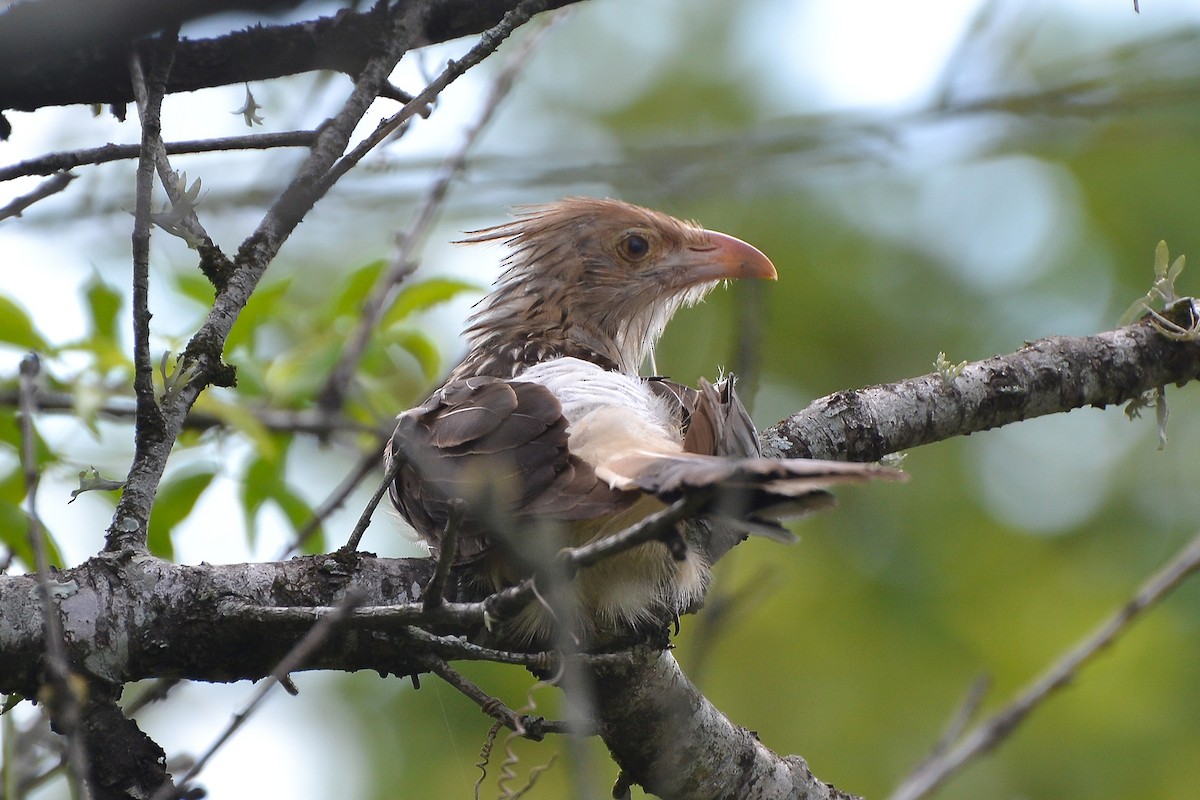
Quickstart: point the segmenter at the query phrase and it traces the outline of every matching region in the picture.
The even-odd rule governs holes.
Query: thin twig
[[[482,34],[478,42],[459,60],[449,62],[441,74],[394,115],[380,124],[373,133],[368,136],[332,166],[320,182],[323,192],[355,165],[371,150],[407,121],[427,108],[445,88],[472,67],[494,52],[513,31],[546,7],[546,0],[522,0],[519,4],[507,13],[497,25]]]
[[[698,493],[675,501],[669,506],[646,517],[617,534],[581,546],[560,551],[559,558],[572,575],[579,570],[643,543],[661,539],[674,533],[676,523],[695,514],[709,499],[704,493]]]
[[[157,678],[141,689],[128,703],[123,705],[123,711],[126,716],[131,718],[138,712],[147,706],[165,700],[167,696],[181,681],[176,678]]]
[[[342,108],[322,125],[308,157],[252,233],[240,246],[236,268],[222,277],[213,305],[181,355],[180,365],[195,373],[194,380],[185,381],[164,400],[161,429],[152,449],[135,456],[118,509],[117,524],[127,527],[147,518],[168,457],[191,408],[202,390],[209,385],[232,385],[236,374],[222,362],[220,355],[234,323],[280,247],[329,186],[315,182],[343,152],[351,134],[408,46],[411,36],[397,16],[388,16],[381,52],[370,58],[355,79],[354,87]],[[122,541],[110,531],[109,549],[119,549]]]
[[[314,512],[312,516],[296,534],[292,541],[281,550],[276,560],[281,561],[289,557],[301,548],[304,544],[336,510],[342,507],[348,497],[362,482],[365,478],[377,469],[381,459],[386,438],[381,436],[377,446],[373,448],[361,458],[356,466]]]
[[[551,652],[528,653],[494,649],[475,644],[460,636],[438,636],[418,627],[408,626],[404,632],[405,636],[442,658],[448,660],[487,661],[497,663],[523,666],[535,670],[544,672],[550,670],[555,663],[557,656]],[[356,612],[366,610],[360,608]]]
[[[511,730],[539,742],[543,737],[539,732],[534,718],[524,718],[497,698],[486,693],[471,681],[451,667],[442,659],[435,656],[426,656],[420,660],[422,665],[480,707],[488,715],[501,722]]]
[[[45,534],[37,509],[37,491],[41,476],[36,459],[35,434],[33,423],[37,377],[40,371],[40,362],[36,354],[30,353],[20,362],[21,416],[21,458],[26,488],[29,542],[34,556],[46,651],[48,682],[53,690],[53,716],[66,738],[66,759],[70,766],[68,774],[74,798],[90,797],[88,760],[82,732],[79,728],[82,718],[80,699],[76,693],[62,626],[50,581],[50,567],[43,538]]]
[[[268,677],[260,682],[247,705],[234,716],[226,728],[178,781],[174,790],[169,786],[164,786],[154,795],[153,800],[164,800],[179,795],[241,726],[256,712],[275,685],[289,682],[289,674],[303,666],[317,649],[322,645],[333,629],[361,600],[361,594],[352,590],[334,609],[334,613],[318,618],[310,629],[279,662]]]
[[[135,452],[130,474],[134,473],[142,462],[152,458],[154,444],[161,444],[163,421],[154,390],[149,328],[149,260],[151,197],[155,165],[153,142],[161,139],[161,104],[165,91],[166,71],[161,59],[155,60],[149,81],[144,80],[139,56],[135,50],[130,57],[131,78],[135,87],[145,91],[138,103],[142,134],[142,146],[137,169],[134,223],[132,238],[133,260],[133,280],[132,303],[134,358],[134,388],[136,399]],[[106,550],[113,551],[124,549],[145,550],[147,545],[149,510],[153,497],[153,488],[140,509],[132,509],[138,490],[126,492],[119,501],[106,536]]]
[[[0,209],[0,221],[12,217],[20,217],[24,210],[39,201],[62,191],[76,176],[66,171],[60,171],[40,184],[32,191],[15,199]]]
[[[138,158],[141,148],[140,144],[108,144],[100,147],[49,154],[17,163],[0,169],[0,182],[30,175],[47,175],[85,165],[96,165],[121,160]],[[298,130],[164,143],[165,152],[170,155],[203,153],[208,152],[311,146],[317,135],[315,131]]]
[[[404,462],[397,458],[392,458],[389,462],[383,479],[377,487],[360,516],[346,544],[340,550],[344,552],[352,552],[358,549],[360,541],[371,521],[373,515],[380,501],[398,475],[400,469]]]
[[[338,433],[361,434],[373,434],[384,440],[392,432],[339,414],[331,414],[315,409],[294,409],[257,406],[245,406],[240,409],[250,415],[257,424],[272,432],[311,434],[325,438]],[[40,390],[36,399],[36,411],[43,413],[78,415],[78,408],[75,397],[71,392]],[[94,410],[96,416],[112,420],[127,421],[136,418],[136,402],[128,396],[111,396]],[[216,413],[192,408],[182,426],[194,430],[231,427],[226,419]],[[19,391],[12,389],[0,389],[0,407],[16,407],[19,402]],[[122,390],[92,387],[96,392],[116,394]]]
[[[984,675],[973,681],[958,707],[946,724],[944,729],[925,760],[913,772],[918,772],[926,765],[944,756],[963,735],[985,698],[991,682],[988,676]]]
[[[320,407],[330,410],[341,408],[353,383],[352,379],[385,312],[396,296],[398,289],[416,268],[415,254],[422,248],[453,182],[465,169],[468,154],[513,86],[516,77],[541,39],[546,28],[542,27],[525,39],[496,76],[476,118],[465,130],[460,145],[445,158],[419,205],[419,209],[408,229],[397,236],[397,248],[386,269],[379,277],[362,306],[358,322],[337,362],[317,396]]]
[[[928,794],[972,760],[988,752],[1007,739],[1020,724],[1054,692],[1073,681],[1079,671],[1127,630],[1137,618],[1164,598],[1184,580],[1200,568],[1200,535],[1197,535],[1166,565],[1144,582],[1132,599],[1105,621],[1031,684],[1003,709],[970,731],[942,755],[925,763],[906,779],[891,796],[891,800],[914,800]]]
[[[423,608],[427,611],[431,611],[445,601],[443,596],[446,582],[458,553],[457,540],[464,514],[464,503],[459,499],[450,502],[446,523],[440,541],[440,553],[434,574],[424,589],[422,597]]]
[[[180,203],[187,186],[181,186],[179,177],[171,167],[160,127],[152,130],[153,136],[143,140],[143,144],[150,150],[159,179],[171,204],[171,209],[180,213],[165,229],[186,239],[190,245],[198,247],[203,245],[209,254],[227,262],[200,222],[192,202]],[[164,95],[166,77],[173,62],[178,29],[165,32],[159,38],[160,45],[156,49],[156,68],[163,77]],[[138,55],[135,51],[130,58],[131,79],[140,115],[144,117],[149,94]]]

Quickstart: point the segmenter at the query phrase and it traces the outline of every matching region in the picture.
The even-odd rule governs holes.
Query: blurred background
[[[929,373],[940,350],[954,363],[1014,351],[1028,339],[1106,331],[1151,284],[1156,243],[1200,254],[1200,4],[1184,1],[1078,0],[983,2],[591,0],[571,9],[544,36],[455,184],[408,288],[373,342],[348,410],[358,421],[377,426],[421,398],[461,354],[461,323],[496,272],[501,251],[449,245],[462,231],[503,221],[511,206],[578,194],[615,196],[702,222],[756,244],[780,269],[778,285],[735,285],[677,317],[658,351],[658,370],[688,383],[724,368],[742,372],[756,422],[767,426],[825,393]],[[911,482],[842,491],[839,511],[801,524],[795,548],[753,540],[720,562],[708,612],[684,620],[675,654],[711,701],[779,753],[801,753],[819,777],[853,793],[881,798],[928,753],[977,677],[991,680],[981,711],[993,711],[1123,602],[1195,532],[1200,514],[1200,400],[1191,386],[1169,392],[1168,446],[1160,452],[1153,414],[1131,422],[1120,409],[1087,409],[923,448],[906,457]],[[157,551],[186,563],[273,559],[361,456],[364,438],[269,434],[244,408],[307,408],[345,341],[362,296],[408,226],[443,155],[459,144],[503,62],[530,30],[523,30],[495,56],[450,88],[434,110],[340,182],[287,243],[234,332],[227,359],[239,368],[240,389],[208,395],[201,406],[227,419],[229,432],[189,434],[169,468],[155,534]],[[75,564],[100,549],[114,499],[96,491],[65,504],[84,467],[120,479],[131,456],[131,428],[93,413],[127,382],[133,161],[81,168],[67,190],[0,224],[0,382],[12,386],[21,354],[39,348],[52,383],[74,393],[78,416],[39,419],[46,471],[40,502],[62,564]],[[993,754],[954,779],[938,798],[1180,798],[1200,795],[1200,586],[1185,585]],[[489,720],[447,686],[360,675],[298,674],[299,697],[275,696],[200,776],[211,797],[470,797]],[[299,150],[173,157],[173,166],[202,181],[200,219],[231,254],[303,158]],[[212,298],[185,243],[156,230],[151,252],[154,352],[179,351]],[[250,696],[251,686],[182,686],[138,719],[172,757],[200,752]],[[15,134],[0,146],[0,164],[52,151],[139,140],[138,127],[73,107],[9,115]],[[250,86],[269,131],[312,127],[333,112],[350,88],[346,77],[315,74]],[[242,86],[167,97],[162,111],[166,141],[244,134]],[[11,408],[0,410],[0,508],[9,547],[18,548],[22,494]],[[466,39],[407,56],[393,81],[411,92],[474,42]],[[532,679],[521,670],[467,664],[462,670],[515,708],[525,704]],[[362,546],[381,555],[417,555],[394,514],[379,513]],[[339,547],[370,492],[368,486],[329,519],[307,550]],[[576,792],[560,757],[527,796],[557,798]],[[515,788],[562,745],[518,743]],[[617,775],[598,742],[589,763],[598,798]],[[184,35],[213,36],[254,20],[221,16],[192,25]],[[499,795],[499,745],[479,796]],[[37,179],[0,184],[0,204],[31,189]],[[555,714],[556,690],[534,691],[538,713]],[[1183,271],[1180,293],[1200,292],[1194,272]],[[62,784],[48,784],[36,797],[64,796]],[[381,103],[363,130],[394,109]]]

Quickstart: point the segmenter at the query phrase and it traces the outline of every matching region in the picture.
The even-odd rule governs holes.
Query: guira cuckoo
[[[680,530],[689,546],[672,551],[658,540],[644,543],[581,571],[572,582],[570,609],[534,603],[508,629],[517,640],[545,643],[557,619],[583,637],[667,620],[698,605],[708,584],[710,548],[696,535],[702,527],[726,536],[725,550],[748,532],[790,537],[776,519],[830,506],[828,486],[899,474],[880,466],[799,459],[778,460],[761,457],[756,432],[735,392],[732,377],[696,390],[638,375],[671,317],[682,306],[697,303],[722,280],[748,278],[776,280],[776,269],[764,253],[736,238],[620,201],[574,198],[522,210],[512,221],[468,234],[467,243],[501,241],[509,248],[502,273],[468,322],[468,354],[427,401],[401,415],[387,455],[402,462],[390,493],[395,506],[437,556],[453,503],[460,509],[454,564],[463,565],[468,579],[489,592],[535,574],[558,547],[578,545],[615,534],[674,500],[703,493],[699,519]]]

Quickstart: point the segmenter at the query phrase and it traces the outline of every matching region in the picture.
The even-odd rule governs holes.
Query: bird
[[[501,627],[505,638],[522,646],[547,645],[563,629],[581,643],[657,627],[699,607],[709,582],[711,561],[752,532],[787,541],[793,538],[778,520],[830,507],[832,485],[903,476],[881,465],[764,457],[732,375],[691,388],[654,375],[641,376],[667,323],[679,308],[696,304],[722,282],[744,279],[777,280],[776,267],[761,251],[738,238],[619,200],[573,197],[537,206],[520,207],[509,221],[468,233],[463,244],[502,243],[507,249],[501,273],[467,321],[467,353],[425,402],[400,414],[385,455],[396,476],[389,488],[392,503],[437,558],[449,525],[455,525],[454,552],[447,554],[472,588],[486,594],[533,577],[535,586],[548,575],[556,550],[609,538],[682,498],[696,499],[698,516],[681,526],[673,549],[660,541],[646,542],[581,570],[553,602],[543,596]]]

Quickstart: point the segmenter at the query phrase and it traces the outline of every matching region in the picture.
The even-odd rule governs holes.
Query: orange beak
[[[687,247],[675,258],[671,259],[674,270],[684,287],[719,280],[753,278],[771,280],[777,280],[777,272],[771,261],[758,249],[739,239],[719,232],[704,231],[703,243]]]

